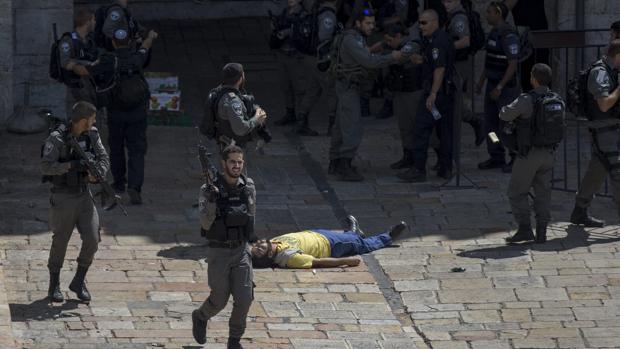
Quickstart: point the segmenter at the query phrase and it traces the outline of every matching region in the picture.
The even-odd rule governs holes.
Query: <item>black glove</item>
[[[216,201],[218,199],[219,195],[219,190],[216,186],[212,185],[207,185],[206,187],[205,194],[207,201],[212,203]]]

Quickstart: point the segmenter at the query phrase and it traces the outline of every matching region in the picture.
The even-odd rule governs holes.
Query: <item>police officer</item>
[[[60,59],[60,65],[66,70],[68,62],[87,65],[97,60],[99,54],[98,49],[93,39],[92,33],[95,27],[95,16],[90,10],[84,9],[78,9],[74,16],[74,30],[68,36],[66,35],[61,38],[59,47]],[[70,107],[78,101],[87,101],[93,104],[97,103],[93,84],[90,79],[81,77],[71,71],[67,71],[65,81],[71,96],[69,103]]]
[[[199,206],[201,226],[207,241],[208,282],[211,292],[201,307],[192,312],[193,334],[195,340],[202,345],[206,342],[206,329],[208,320],[218,314],[226,305],[231,294],[234,301],[229,323],[228,349],[243,348],[239,342],[246,328],[246,318],[253,299],[253,273],[249,242],[257,241],[254,231],[254,220],[256,209],[256,194],[254,182],[242,174],[244,163],[244,155],[241,148],[233,145],[223,149],[221,165],[224,172],[217,175],[213,185],[202,185],[199,197]]]
[[[128,7],[128,0],[114,0],[108,5],[104,6],[98,10],[103,18],[103,22],[98,25],[101,29],[101,33],[96,33],[98,44],[102,47],[110,51],[114,50],[112,42],[115,32],[120,29],[125,30],[128,34],[131,40],[141,43],[142,37],[147,35],[147,31],[132,15]]]
[[[419,24],[423,35],[427,41],[424,50],[423,81],[427,82],[424,92],[424,103],[420,103],[416,114],[413,149],[413,166],[407,171],[396,176],[408,182],[426,182],[426,165],[429,142],[433,129],[436,129],[440,140],[439,167],[436,174],[442,178],[448,179],[452,177],[453,111],[453,91],[454,45],[448,34],[439,26],[439,18],[435,10],[430,9],[424,11],[420,17]]]
[[[514,28],[504,21],[508,15],[508,9],[503,2],[493,1],[488,6],[486,12],[487,21],[493,27],[488,36],[486,47],[485,69],[476,87],[476,92],[480,94],[486,80],[485,105],[485,133],[499,132],[499,110],[517,97],[519,93],[516,77],[520,48],[518,34]],[[491,158],[478,164],[478,169],[486,169],[501,168],[505,172],[511,172],[512,162],[506,164],[504,147],[499,143],[492,142],[487,138],[487,150]]]
[[[475,143],[477,146],[483,143],[485,136],[481,120],[472,112],[472,102],[470,97],[473,78],[473,68],[471,56],[469,52],[470,40],[469,20],[466,12],[461,0],[444,0],[443,3],[448,15],[446,30],[453,40],[456,51],[455,56],[455,83],[456,87],[455,100],[455,115],[465,122],[471,125],[475,134]]]
[[[323,50],[329,50],[328,44],[332,41],[338,25],[336,15],[335,0],[317,0],[311,9],[310,16],[316,16],[316,26],[317,30],[316,37],[317,47],[311,47],[311,51],[305,56],[303,62],[307,76],[307,84],[302,98],[299,104],[299,110],[296,117],[297,121],[294,128],[294,132],[301,135],[312,136],[318,136],[318,132],[312,129],[308,125],[308,116],[312,108],[317,104],[322,92],[323,92],[327,99],[326,107],[329,122],[328,133],[335,120],[335,114],[337,102],[333,81],[329,81],[327,74],[320,72],[317,67],[317,51],[319,48]],[[314,38],[308,37],[311,42]]]
[[[397,118],[403,151],[403,155],[400,160],[390,165],[391,169],[402,169],[407,168],[413,165],[413,150],[415,122],[415,113],[423,96],[421,67],[422,57],[422,49],[419,36],[413,40],[408,36],[407,29],[401,24],[397,24],[389,27],[384,38],[389,47],[396,50],[400,50],[408,55],[411,55],[410,59],[400,64],[390,66],[386,81],[386,86],[388,90],[392,91],[394,98],[394,113]]]
[[[147,127],[147,106],[149,95],[148,87],[144,79],[142,69],[148,58],[148,54],[153,42],[158,36],[156,32],[150,31],[147,39],[143,41],[140,49],[136,50],[130,47],[131,41],[127,32],[119,28],[115,33],[112,43],[115,49],[114,53],[102,55],[96,63],[88,66],[70,65],[69,69],[83,76],[116,76],[116,90],[122,84],[123,80],[132,80],[132,86],[127,90],[115,94],[107,106],[108,116],[107,120],[109,133],[108,142],[110,148],[111,168],[114,180],[113,187],[117,192],[122,193],[127,190],[131,203],[137,205],[142,204],[141,190],[144,180],[144,160],[147,149],[146,131]],[[131,106],[118,103],[122,100],[132,100]],[[125,148],[127,148],[128,159],[125,158]]]
[[[97,250],[100,239],[100,226],[98,214],[87,183],[96,181],[88,172],[82,159],[70,147],[66,141],[73,136],[86,153],[92,155],[98,169],[104,176],[109,167],[109,158],[101,142],[97,129],[93,126],[96,120],[96,107],[89,102],[79,101],[72,107],[69,126],[62,124],[49,135],[42,150],[41,167],[44,180],[52,183],[50,203],[50,227],[53,233],[48,264],[50,278],[48,296],[52,302],[62,302],[64,298],[59,286],[59,276],[65,257],[67,246],[74,228],[78,229],[82,242],[81,250],[77,259],[78,266],[75,276],[70,284],[69,289],[77,294],[78,298],[83,301],[90,301],[91,297],[85,285],[85,276]]]
[[[351,164],[362,139],[362,130],[360,103],[361,92],[368,83],[372,74],[370,70],[387,66],[402,59],[404,55],[399,51],[393,51],[389,54],[381,55],[372,54],[369,50],[365,39],[373,32],[375,23],[373,10],[365,9],[355,19],[355,28],[344,31],[335,43],[337,50],[334,65],[331,69],[336,82],[336,91],[338,98],[336,121],[332,134],[329,158],[330,158],[328,173],[339,175],[339,179],[345,181],[360,181],[364,179]]]
[[[620,215],[620,159],[618,155],[620,148],[620,77],[618,71],[620,67],[620,39],[614,39],[609,45],[606,56],[594,63],[588,77],[588,93],[592,96],[586,107],[588,118],[591,122],[589,127],[592,138],[592,155],[586,172],[582,180],[579,192],[577,193],[575,206],[570,218],[571,223],[584,225],[588,227],[604,227],[604,222],[588,215],[588,211],[595,194],[601,187],[607,176],[609,176],[611,185],[611,192]]]
[[[518,225],[518,231],[513,235],[505,240],[509,243],[534,240],[538,243],[546,242],[547,226],[551,218],[550,212],[551,194],[551,183],[555,149],[557,144],[541,143],[534,133],[537,129],[531,126],[535,117],[534,113],[546,113],[541,104],[537,104],[541,97],[550,95],[549,85],[552,80],[552,70],[547,64],[537,63],[531,70],[530,84],[534,87],[532,91],[521,95],[511,103],[501,109],[499,118],[506,122],[517,122],[523,125],[515,128],[518,155],[515,160],[508,190],[508,195],[513,214]],[[534,192],[534,208],[536,219],[536,237],[532,231],[530,207],[528,196],[531,187]],[[557,110],[564,114],[564,102],[558,97],[558,108],[551,108],[552,112]],[[546,119],[550,124],[552,119]],[[550,104],[543,107],[548,109]]]
[[[245,96],[241,92],[245,85],[246,80],[242,64],[237,63],[227,63],[222,70],[222,76],[223,82],[222,86],[227,92],[223,94],[217,103],[216,117],[218,121],[216,138],[221,149],[229,145],[232,139],[238,146],[245,148],[248,142],[254,140],[256,134],[266,124],[267,118],[266,112],[261,108],[257,106],[251,106],[246,103]]]
[[[293,124],[297,121],[296,111],[304,95],[306,83],[306,73],[303,62],[304,56],[299,50],[300,44],[306,41],[301,25],[304,19],[308,14],[301,4],[301,0],[288,0],[287,7],[277,19],[273,34],[278,40],[278,46],[272,46],[272,48],[277,49],[276,54],[277,59],[280,64],[280,86],[285,99],[286,114],[281,118],[274,122],[279,126]]]

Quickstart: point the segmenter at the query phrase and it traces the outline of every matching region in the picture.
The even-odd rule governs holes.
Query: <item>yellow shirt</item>
[[[322,235],[313,231],[300,231],[302,232],[291,233],[272,238],[271,241],[277,243],[276,253],[289,249],[298,249],[302,251],[301,253],[297,253],[290,257],[286,264],[290,268],[311,268],[313,259],[330,257],[331,253],[331,247],[329,241]]]

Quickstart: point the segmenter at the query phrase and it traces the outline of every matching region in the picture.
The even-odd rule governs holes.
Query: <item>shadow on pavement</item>
[[[598,230],[589,232],[582,227],[574,225],[570,225],[566,230],[567,236],[562,238],[550,239],[544,244],[525,243],[484,248],[459,252],[457,255],[461,257],[485,259],[503,259],[519,257],[527,255],[529,250],[536,251],[562,251],[599,244],[610,243],[620,241],[620,237],[615,226],[606,231],[602,231]]]
[[[201,260],[206,258],[206,254],[207,250],[206,244],[202,245],[181,245],[162,250],[157,253],[158,257],[170,258],[170,259],[193,260]]]
[[[59,306],[52,306],[47,298],[42,298],[44,299],[37,300],[29,304],[9,304],[12,322],[41,321],[66,317],[78,317],[81,315],[70,311],[76,309],[77,309],[80,302],[75,300],[68,300]]]

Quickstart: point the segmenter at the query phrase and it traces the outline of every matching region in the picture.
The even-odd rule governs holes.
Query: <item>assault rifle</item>
[[[101,186],[102,192],[105,196],[113,199],[113,202],[107,206],[102,206],[105,211],[111,210],[118,205],[125,216],[129,215],[122,203],[120,195],[116,194],[114,190],[106,180],[97,166],[94,160],[90,158],[80,146],[74,136],[70,135],[68,138],[68,144],[73,151],[79,156],[86,166],[90,175],[92,175]]]
[[[198,144],[198,157],[200,161],[203,175],[205,179],[205,182],[209,188],[213,185],[217,172],[215,166],[210,162],[209,157],[211,154],[207,152],[207,148],[202,144]]]

